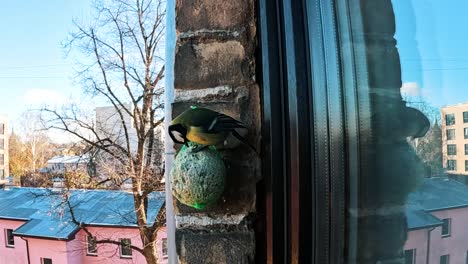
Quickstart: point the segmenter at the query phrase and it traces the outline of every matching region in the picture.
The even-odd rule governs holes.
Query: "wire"
[[[66,66],[71,64],[47,64],[45,65],[40,65],[22,66],[12,66],[0,65],[0,68],[15,69],[32,68],[44,68],[51,67]]]
[[[418,68],[420,69],[414,69],[408,68],[403,70],[403,72],[406,71],[442,71],[459,70],[468,70],[468,67],[465,67],[461,68],[434,68],[424,69]],[[405,68],[404,66],[401,68]]]
[[[0,76],[0,79],[64,79],[69,77],[61,77],[43,76],[10,76]]]

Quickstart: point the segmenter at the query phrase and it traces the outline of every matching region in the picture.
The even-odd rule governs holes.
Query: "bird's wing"
[[[225,131],[232,131],[237,128],[246,128],[244,124],[241,122],[233,118],[223,114],[219,113],[213,118],[213,120],[208,128],[208,132],[211,133],[215,133]]]

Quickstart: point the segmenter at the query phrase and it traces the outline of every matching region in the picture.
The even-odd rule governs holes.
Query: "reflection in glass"
[[[468,160],[467,156],[468,128],[468,37],[466,33],[468,1],[456,0],[450,1],[428,0],[360,0],[362,28],[355,26],[353,36],[363,36],[364,42],[352,42],[356,49],[365,49],[366,85],[359,85],[358,104],[369,113],[364,120],[360,120],[361,128],[368,124],[370,133],[360,139],[360,157],[359,178],[350,196],[358,200],[355,207],[349,206],[350,216],[358,225],[349,227],[356,230],[357,242],[355,257],[350,263],[465,263],[467,259],[468,239]],[[363,97],[364,92],[368,94],[368,98]]]

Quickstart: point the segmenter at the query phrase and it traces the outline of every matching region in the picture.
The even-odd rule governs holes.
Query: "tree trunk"
[[[143,250],[143,254],[146,260],[147,264],[156,264],[158,263],[156,245],[156,241],[153,242],[155,243],[148,243]]]

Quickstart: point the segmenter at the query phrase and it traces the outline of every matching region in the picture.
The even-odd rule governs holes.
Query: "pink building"
[[[442,178],[432,178],[427,180],[419,189],[411,194],[408,201],[407,220],[409,232],[405,247],[405,253],[406,263],[411,264],[461,264],[468,263],[468,187],[456,181]]]
[[[61,205],[62,197],[47,189],[31,188],[13,188],[9,190],[0,190],[0,231],[0,264],[43,264],[120,263],[146,263],[144,257],[138,251],[130,249],[129,245],[141,247],[141,240],[138,229],[135,224],[131,195],[125,192],[96,190],[91,191],[77,190],[71,192],[70,199],[71,208],[76,220],[84,224],[96,240],[107,239],[117,242],[119,244],[94,244],[85,231],[71,221],[70,209]],[[167,255],[165,246],[166,236],[165,227],[158,232],[157,246],[159,263],[167,263]],[[155,193],[149,198],[150,209],[147,216],[152,217],[159,212],[164,201],[164,193]]]

